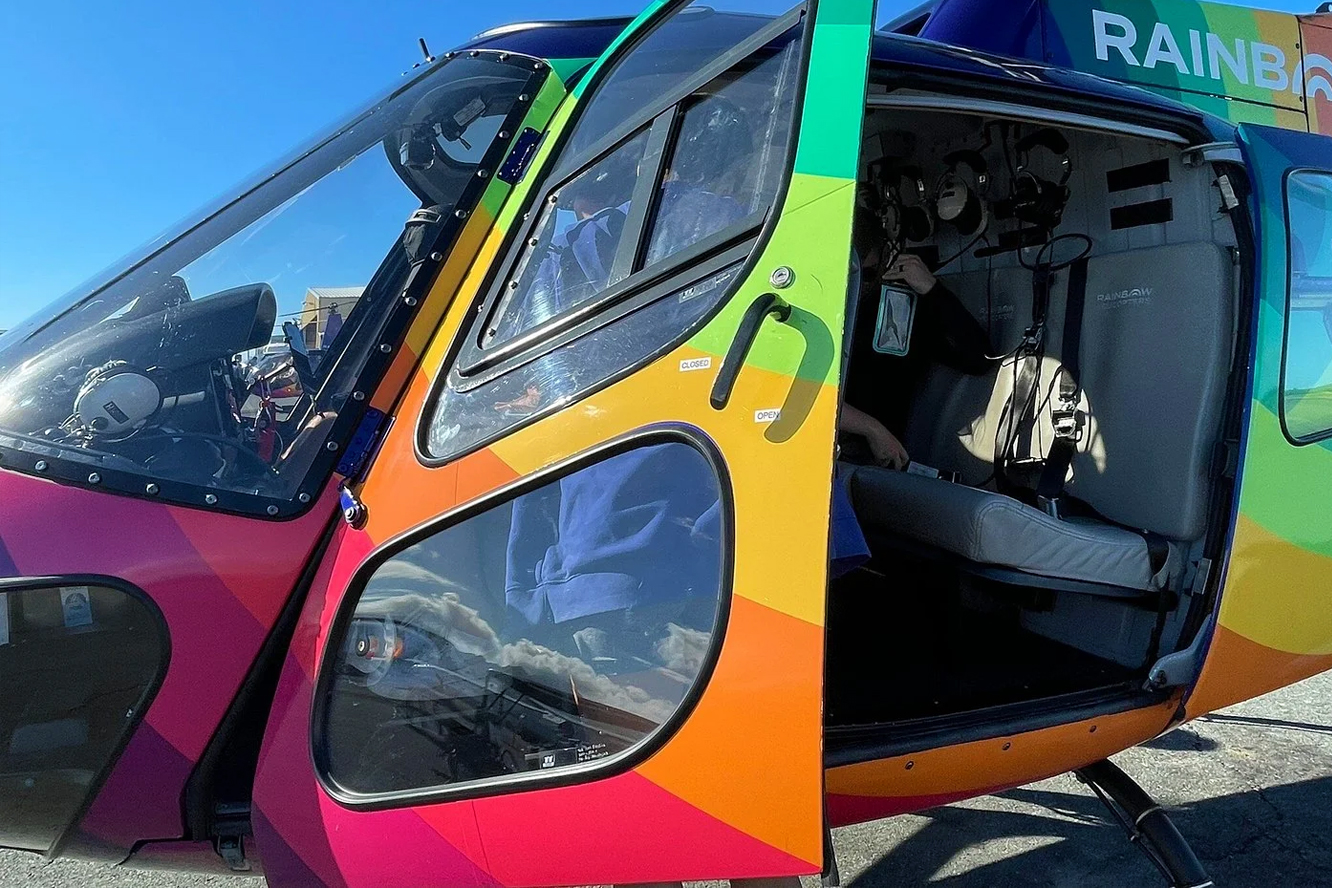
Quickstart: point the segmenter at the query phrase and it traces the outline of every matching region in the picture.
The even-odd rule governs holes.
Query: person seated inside
[[[912,460],[901,440],[878,415],[887,414],[895,427],[902,428],[910,397],[931,361],[940,361],[966,374],[983,374],[990,366],[988,333],[918,255],[899,252],[881,269],[881,244],[867,241],[867,233],[879,231],[876,221],[857,215],[855,257],[864,257],[852,273],[853,306],[848,318],[846,391],[838,426],[839,436],[847,446],[847,460],[902,472]],[[902,357],[880,355],[872,347],[878,312],[857,310],[861,304],[874,305],[880,296],[881,283],[907,286],[918,296],[913,347]],[[840,472],[833,489],[831,578],[844,575],[870,559],[869,547],[854,511],[845,482],[848,473]]]
[[[987,372],[992,365],[988,332],[917,254],[897,252],[884,268],[880,243],[868,242],[877,226],[857,218],[857,252],[862,258],[857,310],[849,320],[849,357],[840,432],[851,437],[851,460],[903,471],[910,462],[910,455],[893,429],[904,429],[912,392],[916,392],[930,364],[939,362],[972,376]],[[909,288],[918,297],[910,350],[901,357],[877,353],[873,346],[881,284],[893,284]]]

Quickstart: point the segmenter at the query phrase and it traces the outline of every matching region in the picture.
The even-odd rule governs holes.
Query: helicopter
[[[1110,756],[1211,712],[1332,667],[1332,13],[1288,15],[1203,3],[934,1],[881,26],[868,0],[720,3],[656,0],[638,17],[505,25],[422,63],[399,85],[187,223],[0,336],[0,846],[135,867],[259,875],[280,886],[621,884],[816,875],[837,883],[830,830],[1076,772],[1110,805],[1171,885],[1209,883],[1183,835]],[[296,324],[309,293],[356,282],[337,330]]]

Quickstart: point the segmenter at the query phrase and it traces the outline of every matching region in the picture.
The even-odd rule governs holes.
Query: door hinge
[[[382,411],[372,408],[367,408],[363,417],[346,448],[336,468],[337,472],[349,480],[355,478],[364,467],[368,457],[381,436],[385,424],[386,414]]]
[[[1213,142],[1191,147],[1185,150],[1182,155],[1183,165],[1187,168],[1194,168],[1207,163],[1218,163],[1223,162],[1243,165],[1243,156],[1239,145],[1234,142]]]
[[[1214,459],[1214,463],[1220,476],[1226,480],[1234,480],[1237,476],[1240,465],[1240,456],[1241,452],[1240,441],[1232,439],[1226,439],[1217,443]]]
[[[517,184],[523,177],[534,156],[543,134],[529,126],[518,135],[513,147],[497,173],[496,178],[510,185]]]
[[[352,490],[345,486],[339,491],[340,507],[343,518],[352,529],[360,529],[365,523],[368,516],[368,509]]]

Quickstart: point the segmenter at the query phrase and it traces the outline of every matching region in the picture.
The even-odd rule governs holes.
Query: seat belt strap
[[[1052,408],[1054,436],[1036,491],[1038,504],[1049,514],[1058,518],[1058,501],[1063,495],[1068,471],[1082,437],[1085,417],[1080,408],[1081,393],[1080,378],[1080,353],[1088,274],[1088,259],[1083,257],[1072,264],[1070,268],[1062,348],[1062,367],[1057,382],[1057,392]]]

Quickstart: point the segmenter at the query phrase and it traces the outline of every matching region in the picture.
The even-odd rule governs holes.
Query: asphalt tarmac
[[[1332,886],[1332,672],[1293,687],[1200,720],[1148,744],[1117,756],[1115,761],[1166,806],[1219,886]],[[856,888],[897,888],[926,884],[954,888],[1003,888],[1009,886],[1132,888],[1166,884],[1143,855],[1131,845],[1090,792],[1068,775],[992,797],[985,797],[928,812],[839,830],[834,837],[844,885]],[[187,886],[258,888],[258,880],[123,871],[62,861],[45,867],[34,855],[0,852],[0,886],[116,888],[183,888]]]

